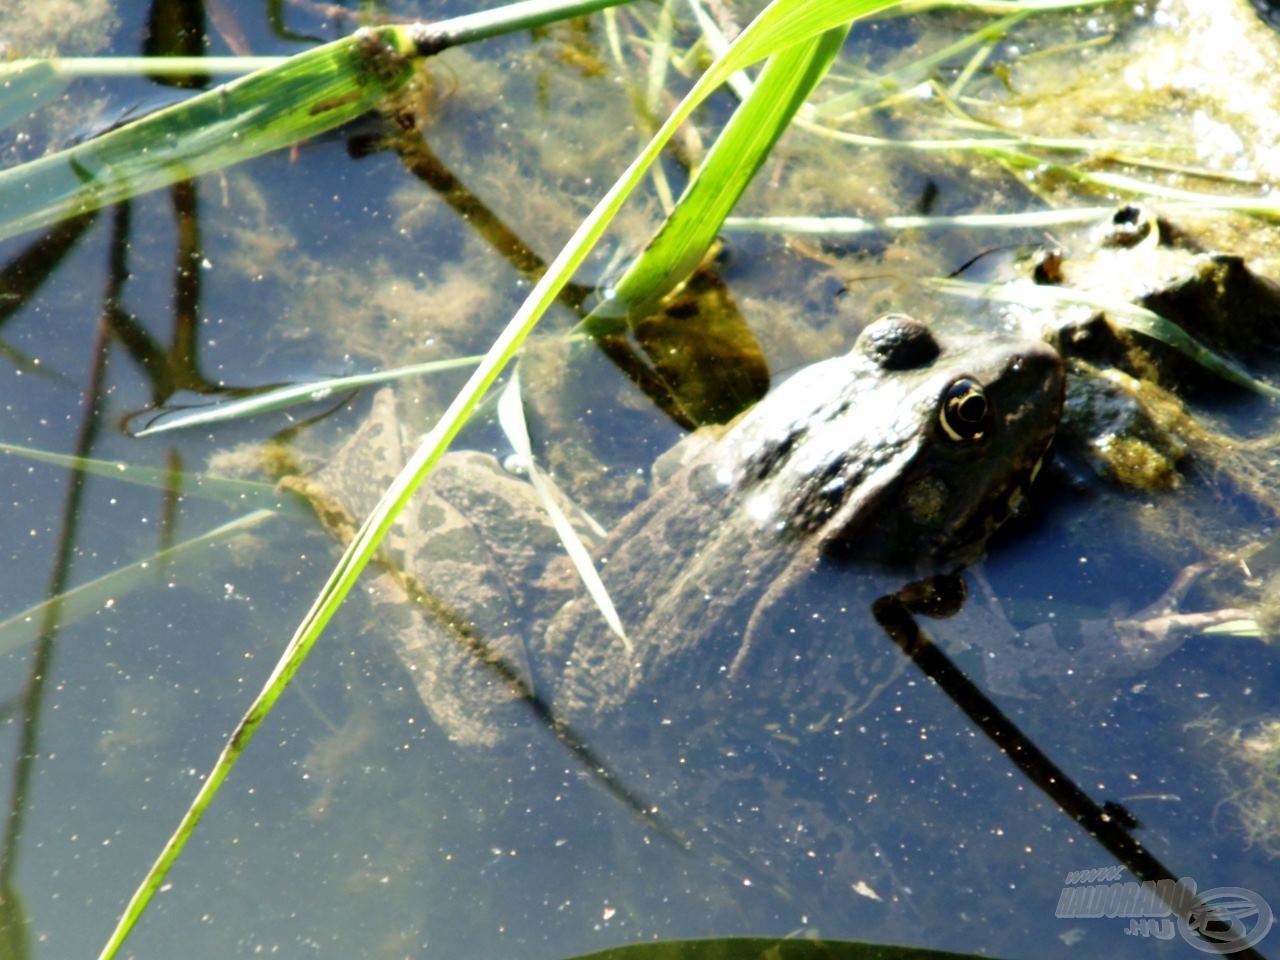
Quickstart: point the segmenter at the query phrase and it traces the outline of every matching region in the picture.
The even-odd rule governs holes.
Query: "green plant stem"
[[[622,3],[627,0],[526,0],[512,5],[431,24],[399,25],[360,30],[348,37],[312,49],[140,119],[58,153],[0,172],[0,239],[31,230],[292,145],[342,125],[382,103],[412,77],[412,58],[430,55],[456,45],[545,24]],[[25,61],[0,67],[0,84],[13,79],[55,91],[67,61]],[[149,59],[129,58],[150,73]],[[87,61],[73,61],[74,69],[86,69]],[[202,71],[207,58],[194,58]]]
[[[1115,206],[1090,207],[1038,210],[1016,213],[988,213],[944,215],[894,215],[876,219],[846,216],[789,216],[727,217],[723,225],[725,232],[774,234],[800,236],[847,236],[876,232],[892,232],[912,230],[941,231],[963,229],[1042,229],[1049,226],[1096,222],[1114,214]]]
[[[464,44],[580,16],[625,3],[630,0],[523,0],[515,3],[434,23],[419,23],[406,28],[420,56],[431,56],[450,47]]]
[[[583,321],[584,330],[597,336],[618,330],[630,318],[641,317],[655,309],[659,300],[690,275],[706,254],[722,224],[796,112],[827,71],[849,31],[846,25],[774,53],[745,100],[727,123],[671,215],[663,223],[660,230],[612,288],[610,296]]]
[[[62,78],[159,76],[182,75],[196,73],[239,76],[258,70],[277,67],[289,58],[282,56],[170,56],[166,57],[72,57],[43,60],[31,59],[15,60],[0,67],[0,77],[13,70],[46,65]]]

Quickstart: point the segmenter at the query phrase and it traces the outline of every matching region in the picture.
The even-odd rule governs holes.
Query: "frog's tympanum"
[[[1051,440],[1062,403],[1063,375],[1056,351],[1039,342],[1001,339],[942,339],[917,320],[891,315],[868,325],[849,353],[801,370],[732,424],[717,441],[694,433],[662,459],[671,471],[596,550],[597,565],[628,633],[625,641],[609,630],[595,604],[549,561],[554,536],[528,483],[505,474],[487,454],[450,453],[395,534],[392,553],[416,587],[392,587],[384,576],[372,590],[383,600],[398,599],[395,643],[432,714],[459,741],[496,742],[516,688],[527,686],[560,717],[575,723],[631,714],[634,705],[655,705],[667,716],[682,712],[682,699],[711,700],[734,689],[799,701],[820,688],[824,714],[857,712],[878,681],[870,663],[901,658],[886,637],[867,637],[871,601],[915,578],[956,571],[978,558],[993,530],[1016,509]],[[378,486],[403,463],[403,440],[391,421],[392,397],[386,390],[375,400],[374,416],[312,484],[357,517],[372,507]],[[502,660],[498,670],[480,660]]]

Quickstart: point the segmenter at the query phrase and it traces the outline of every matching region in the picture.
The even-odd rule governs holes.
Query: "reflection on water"
[[[798,675],[863,669],[883,689],[852,710],[792,709],[759,681],[741,689],[737,707],[710,717],[695,704],[639,704],[628,721],[583,725],[580,738],[649,809],[640,815],[530,713],[517,713],[496,748],[460,747],[432,722],[411,678],[360,602],[344,609],[237,768],[129,945],[139,955],[563,956],[642,938],[798,932],[1012,954],[1174,950],[1122,932],[1123,920],[1059,920],[1053,915],[1067,873],[1116,862],[1009,762],[872,624],[862,589],[837,579],[811,588],[860,596],[822,643],[801,649]],[[116,429],[123,415],[175,396],[474,352],[508,317],[538,262],[549,259],[632,147],[630,87],[646,71],[635,46],[613,65],[604,26],[593,22],[451,54],[420,93],[435,179],[415,176],[393,149],[367,149],[389,132],[379,121],[3,246],[1,440],[50,451],[198,473],[216,453],[287,430],[295,464],[311,465],[353,430],[368,401],[291,432],[315,410],[143,443]],[[1267,647],[1239,636],[1177,638],[1156,657],[1105,654],[1114,622],[1154,602],[1190,563],[1211,562],[1182,605],[1195,611],[1255,605],[1273,551],[1250,552],[1275,524],[1266,486],[1225,479],[1200,455],[1172,492],[1117,492],[1059,469],[1042,484],[1030,515],[996,538],[965,612],[923,624],[1008,716],[1094,800],[1122,806],[1149,852],[1202,887],[1249,887],[1280,907],[1260,791],[1267,767],[1240,758],[1266,752],[1278,676]],[[35,648],[3,642],[4,765],[13,792],[0,879],[11,943],[26,956],[92,956],[323,581],[335,552],[316,525],[291,514],[234,537],[72,611]],[[719,276],[776,371],[847,348],[862,321],[884,308],[982,321],[986,311],[926,292],[921,278],[951,273],[981,250],[1065,239],[1014,230],[790,241],[729,237]],[[129,485],[8,456],[0,460],[4,615],[202,533],[243,512],[169,487]],[[948,154],[881,154],[798,137],[746,198],[746,212],[940,213],[1035,206],[1027,191],[1079,205],[1110,202]],[[1164,51],[1171,27],[1198,17],[1196,4],[1159,3],[1158,15],[1099,9],[996,49],[1010,71],[975,69],[956,102],[1067,137],[1092,125],[1063,107],[1074,78],[1156,77],[1157,58],[1134,60],[1130,43]],[[347,29],[293,5],[273,33],[273,4],[223,3],[205,26],[214,51],[291,52],[298,37]],[[880,69],[964,35],[973,23],[949,14],[867,27],[849,49]],[[602,413],[625,386],[615,381],[588,401],[591,432],[637,439],[616,474],[629,473],[679,431],[630,392],[621,430]],[[113,116],[148,85],[79,85],[31,134],[62,143],[92,115]],[[1157,94],[1107,100],[1092,89],[1094,132],[1129,141]],[[859,132],[888,137],[939,133],[925,99],[918,109],[871,110]],[[121,0],[102,29],[120,53],[132,53],[152,5]],[[430,421],[455,384],[437,380],[401,386],[401,406]],[[1255,259],[1265,228],[1224,217],[1211,242]],[[1251,176],[1268,184],[1267,104],[1253,105],[1257,144],[1244,137]],[[1217,405],[1266,438],[1272,408],[1241,395]],[[1250,132],[1244,119],[1197,98],[1198,124]],[[624,214],[619,245],[645,237],[656,201]],[[1167,109],[1169,129],[1142,130],[1145,139],[1193,140]],[[1270,35],[1249,35],[1250,58],[1280,59]],[[458,212],[461,185],[486,219],[474,230]],[[945,91],[968,63],[966,53],[944,70]],[[622,13],[623,36],[642,35],[641,19]],[[474,445],[501,445],[483,424]]]

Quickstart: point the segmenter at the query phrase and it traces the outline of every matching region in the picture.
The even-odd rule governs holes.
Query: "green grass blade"
[[[943,293],[971,298],[1011,303],[1041,309],[1051,310],[1073,305],[1082,305],[1103,311],[1116,325],[1142,334],[1177,350],[1212,373],[1232,383],[1265,396],[1280,397],[1280,389],[1254,377],[1238,365],[1202,344],[1175,323],[1149,309],[1127,301],[1109,298],[1082,290],[1024,282],[991,285],[946,278],[934,280],[931,285]]]
[[[58,605],[58,625],[64,626],[104,609],[106,603],[149,583],[154,584],[159,576],[171,577],[186,562],[207,564],[206,549],[245,533],[279,514],[274,510],[260,509],[228,522],[191,539],[159,551],[146,559],[127,565],[32,606],[0,622],[0,655],[34,642],[45,627],[44,616],[51,606]]]
[[[295,56],[279,66],[252,74],[50,156],[0,172],[0,192],[4,212],[0,219],[0,239],[28,231],[286,146],[339,125],[363,114],[408,80],[411,73],[410,61],[401,54],[412,52],[400,27],[358,33]]]
[[[954,43],[914,60],[902,68],[881,76],[853,91],[830,99],[814,110],[809,120],[838,124],[843,116],[864,107],[874,99],[882,96],[889,91],[909,89],[932,75],[938,66],[980,45],[1001,40],[1015,26],[1031,15],[1031,10],[1018,10],[961,38]]]
[[[789,47],[772,56],[747,98],[733,114],[678,203],[653,240],[625,271],[601,305],[584,322],[584,328],[596,336],[617,328],[629,317],[646,316],[656,308],[658,301],[695,269],[713,242],[723,222],[799,108],[825,74],[847,35],[848,25],[841,26]]]
[[[793,216],[727,217],[723,225],[724,231],[730,233],[757,233],[823,237],[842,237],[876,232],[973,230],[978,229],[1043,229],[1050,226],[1095,223],[1114,214],[1115,206],[1035,210],[1015,213],[993,213],[938,215],[893,215],[875,219],[849,216]]]
[[[174,431],[221,424],[290,408],[302,404],[322,401],[335,395],[369,386],[476,365],[481,357],[464,356],[440,361],[432,361],[364,374],[351,375],[282,386],[250,396],[227,401],[206,407],[163,412],[146,427],[132,432],[133,437],[141,438]]]
[[[1280,217],[1280,199],[1270,193],[1246,194],[1216,194],[1183,189],[1119,174],[1086,170],[1047,161],[1043,158],[1021,152],[1003,149],[979,148],[976,152],[986,154],[1020,171],[1034,170],[1038,176],[1053,175],[1110,193],[1117,191],[1136,196],[1154,197],[1201,209],[1233,210],[1272,218]]]
[[[436,23],[364,28],[350,36],[307,51],[53,155],[0,172],[0,239],[40,228],[73,216],[291,145],[334,128],[369,111],[410,79],[413,58],[434,54],[447,47],[535,26],[617,4],[625,0],[528,0]],[[58,75],[58,61],[25,61],[19,66],[0,70],[0,83],[38,85]],[[83,61],[64,66],[67,71],[87,69]],[[110,69],[104,61],[96,61],[98,74]],[[128,66],[147,64],[134,58]]]
[[[667,120],[583,222],[537,283],[438,423],[423,442],[362,525],[284,651],[275,669],[231,736],[182,819],[131,898],[100,955],[100,960],[114,957],[178,856],[244,749],[262,723],[355,583],[390,527],[526,337],[572,277],[672,135],[706,97],[736,71],[793,44],[800,43],[858,17],[893,6],[898,0],[774,0],[738,37],[726,53],[710,66]]]
[[[470,43],[508,33],[545,26],[550,23],[588,14],[625,3],[630,0],[524,0],[437,22],[415,24],[408,28],[421,56],[431,56],[449,47]]]
[[[499,424],[516,453],[524,462],[530,480],[553,526],[583,585],[612,632],[620,639],[627,653],[632,654],[633,648],[613,602],[599,574],[589,550],[560,506],[559,496],[553,481],[543,473],[534,455],[525,417],[518,368],[501,394],[498,404]]]
[[[0,64],[0,130],[20,120],[60,94],[66,85],[66,80],[50,61],[27,61],[20,64]]]
[[[254,507],[279,512],[294,512],[304,516],[313,516],[313,511],[288,497],[281,497],[273,484],[204,474],[176,473],[168,469],[142,466],[55,453],[0,441],[0,453],[16,456],[66,469],[182,495],[190,495],[224,504],[232,508]]]
[[[282,56],[181,56],[125,57],[108,56],[104,57],[76,57],[18,60],[0,66],[0,79],[8,97],[11,91],[7,84],[12,73],[37,67],[64,81],[74,78],[94,77],[181,76],[196,73],[239,76],[255,71],[279,66],[289,58]]]
[[[900,9],[900,13],[907,15],[935,9],[954,9],[995,14],[1005,14],[1025,12],[1047,12],[1084,9],[1091,7],[1110,5],[1121,0],[905,0]]]

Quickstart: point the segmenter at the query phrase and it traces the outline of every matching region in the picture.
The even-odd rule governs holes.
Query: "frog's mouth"
[[[976,562],[981,556],[991,535],[1010,518],[1022,514],[1025,510],[1030,491],[1047,459],[1051,456],[1051,436],[1041,448],[1039,455],[1025,465],[1009,471],[1007,482],[994,489],[983,502],[984,508],[970,513],[953,526],[948,537],[939,545],[941,549],[934,557],[927,573],[954,573]]]
[[[992,532],[1007,520],[1014,516],[1020,516],[1024,512],[1030,490],[1035,483],[1045,462],[1051,455],[1051,441],[1045,445],[1040,454],[1028,468],[1016,472],[1012,482],[1004,493],[1002,513],[996,518]]]

